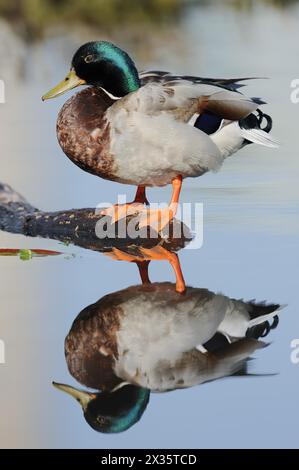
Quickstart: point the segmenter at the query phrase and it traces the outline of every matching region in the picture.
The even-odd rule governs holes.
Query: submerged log
[[[105,231],[107,235],[100,239],[96,229],[103,216],[94,208],[75,209],[52,212],[46,212],[32,206],[27,200],[8,185],[0,183],[0,230],[32,237],[39,237],[57,240],[66,243],[70,243],[85,248],[97,251],[109,251],[113,246],[120,249],[130,246],[140,246],[148,248],[159,245],[171,251],[176,251],[184,247],[192,238],[190,231],[181,221],[175,219],[169,224],[168,235],[157,233],[150,233],[148,227],[136,232],[136,237],[132,238],[128,236],[116,236],[119,232],[119,224],[106,223]],[[126,228],[132,220],[133,216],[129,216],[121,222]],[[122,227],[120,232],[124,233]]]

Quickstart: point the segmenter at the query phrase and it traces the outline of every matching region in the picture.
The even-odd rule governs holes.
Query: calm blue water
[[[268,103],[267,110],[275,119],[274,135],[282,144],[278,151],[250,146],[226,162],[221,172],[186,182],[181,201],[203,202],[204,208],[204,243],[200,250],[182,250],[180,257],[187,284],[208,289],[235,298],[265,300],[289,305],[280,313],[280,325],[266,338],[272,345],[253,354],[256,360],[250,364],[250,372],[275,375],[267,377],[235,377],[176,392],[151,395],[150,402],[140,422],[122,435],[99,435],[85,424],[78,404],[52,387],[52,380],[77,385],[67,371],[64,355],[64,340],[76,315],[85,307],[109,293],[137,284],[139,280],[136,268],[129,263],[113,261],[101,254],[46,240],[31,240],[21,236],[0,233],[0,246],[6,248],[18,247],[57,249],[76,256],[35,259],[25,262],[12,257],[0,259],[1,274],[0,293],[0,337],[6,344],[6,365],[0,365],[0,447],[92,447],[96,448],[141,447],[157,448],[220,447],[298,447],[298,383],[299,365],[291,364],[291,341],[299,336],[299,325],[297,304],[299,252],[297,127],[299,107],[290,102],[290,82],[299,75],[296,61],[299,47],[297,37],[299,10],[296,6],[283,10],[261,6],[245,12],[217,6],[190,10],[178,25],[176,38],[162,37],[160,44],[145,61],[138,50],[139,67],[153,67],[209,76],[266,76],[272,79],[253,82],[247,90],[253,96],[263,96]],[[114,201],[119,193],[132,194],[133,189],[98,179],[83,172],[64,157],[55,139],[55,118],[64,98],[47,103],[40,102],[41,94],[64,75],[69,57],[75,46],[72,40],[58,37],[35,47],[27,54],[18,46],[24,71],[17,80],[15,61],[5,65],[3,76],[7,79],[7,101],[1,108],[1,180],[10,184],[37,206],[46,210],[93,206],[101,201]],[[167,262],[153,262],[149,270],[153,281],[173,280],[173,274]],[[170,188],[149,190],[150,201],[166,200]],[[134,46],[129,44],[130,53],[134,54]]]

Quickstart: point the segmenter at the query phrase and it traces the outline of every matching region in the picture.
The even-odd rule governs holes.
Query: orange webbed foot
[[[182,183],[182,177],[183,176],[179,175],[172,180],[172,187],[173,191],[170,203],[168,207],[164,209],[159,209],[155,210],[149,209],[144,209],[140,215],[139,228],[143,228],[148,226],[154,229],[158,233],[165,228],[174,217],[175,217],[177,210]]]
[[[136,215],[144,210],[144,207],[142,203],[135,202],[131,202],[131,203],[124,204],[118,205],[119,204],[114,205],[111,207],[104,210],[99,213],[103,216],[107,216],[111,217],[111,222],[114,223],[122,219],[132,215]]]
[[[113,224],[120,220],[127,217],[132,215],[136,215],[144,209],[144,204],[149,205],[148,201],[146,197],[145,186],[138,186],[134,201],[124,204],[117,204],[100,212],[102,216],[110,216]]]
[[[146,227],[150,227],[155,231],[159,233],[170,223],[174,216],[174,212],[168,207],[164,209],[144,209],[140,212],[139,217],[139,229]]]

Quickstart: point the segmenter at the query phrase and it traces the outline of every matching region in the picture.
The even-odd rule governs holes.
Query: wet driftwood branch
[[[120,248],[129,244],[140,245],[150,247],[160,243],[171,250],[176,250],[182,248],[191,238],[190,232],[180,221],[175,220],[170,224],[169,237],[163,238],[157,234],[152,238],[148,237],[147,229],[144,229],[137,238],[131,239],[114,237],[98,238],[96,234],[96,225],[102,216],[93,208],[74,209],[54,212],[46,212],[42,211],[28,203],[25,198],[15,191],[8,185],[0,183],[0,230],[32,237],[38,237],[54,239],[67,243],[71,243],[86,248],[98,251],[104,251],[114,246]],[[181,230],[177,232],[183,234],[179,237],[175,238],[172,234],[178,223]],[[133,218],[127,217],[126,224]]]

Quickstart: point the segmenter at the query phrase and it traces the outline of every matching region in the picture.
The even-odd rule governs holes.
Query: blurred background
[[[118,436],[101,436],[87,427],[77,406],[52,388],[51,380],[75,384],[67,371],[64,359],[63,342],[74,318],[81,309],[108,293],[138,283],[138,278],[133,266],[114,262],[99,254],[64,246],[49,240],[29,240],[22,236],[0,233],[0,245],[4,248],[44,248],[64,251],[68,256],[21,261],[12,257],[0,259],[0,338],[5,340],[7,362],[0,366],[0,447],[298,447],[298,368],[290,363],[290,341],[299,335],[298,308],[299,189],[298,126],[299,106],[291,102],[291,81],[299,77],[299,43],[298,38],[299,2],[278,0],[230,0],[224,1],[156,0],[0,0],[0,77],[5,83],[5,103],[0,105],[1,140],[0,181],[10,184],[34,205],[47,211],[76,207],[92,207],[101,202],[114,202],[119,194],[132,195],[135,189],[99,179],[82,171],[64,156],[56,140],[55,127],[57,115],[67,96],[42,104],[41,95],[64,77],[76,48],[88,40],[102,39],[111,40],[127,51],[136,62],[138,69],[161,69],[177,73],[224,78],[248,76],[267,78],[250,82],[243,91],[251,96],[260,96],[268,102],[264,109],[274,118],[273,135],[282,143],[278,151],[250,145],[227,161],[220,172],[185,182],[181,201],[204,202],[204,245],[199,251],[183,251],[181,258],[187,283],[237,298],[265,300],[286,304],[279,327],[271,336],[272,346],[258,353],[257,372],[278,372],[277,376],[270,378],[230,379],[198,388],[153,397],[141,422],[126,433]],[[170,267],[157,262],[151,269],[152,280],[163,281],[172,279]],[[150,201],[163,201],[169,198],[169,188],[149,190]]]
[[[157,25],[161,26],[176,22],[185,14],[187,9],[194,6],[205,7],[222,3],[226,6],[237,10],[250,12],[255,8],[257,3],[263,3],[281,9],[288,7],[296,2],[296,0],[262,0],[258,2],[254,0],[225,0],[221,2],[204,0],[96,0],[92,0],[87,3],[83,0],[13,0],[9,2],[1,0],[0,5],[0,13],[2,17],[11,22],[16,31],[29,40],[41,39],[45,34],[53,34],[59,28],[71,27],[71,25],[78,25],[93,28],[98,32],[100,27],[102,31],[111,32],[120,27],[133,29],[137,26],[142,27]]]

